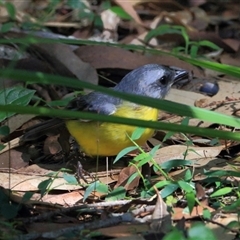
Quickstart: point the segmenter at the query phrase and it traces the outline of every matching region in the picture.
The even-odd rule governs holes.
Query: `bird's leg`
[[[88,182],[84,176],[88,176],[92,177],[90,173],[85,170],[84,169],[81,162],[82,160],[86,160],[85,158],[85,154],[80,151],[79,146],[77,143],[78,142],[73,141],[72,156],[72,160],[75,160],[77,163],[76,169],[75,176],[80,184],[80,182],[81,179],[86,183],[88,184]]]

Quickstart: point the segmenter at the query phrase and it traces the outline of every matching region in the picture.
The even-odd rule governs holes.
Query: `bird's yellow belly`
[[[66,121],[66,125],[70,133],[76,140],[81,147],[85,152],[88,156],[113,156],[118,154],[121,150],[125,148],[134,145],[129,139],[127,135],[131,136],[131,135],[137,127],[134,126],[125,125],[112,123],[103,122],[105,123],[91,121],[89,122],[83,122],[75,120]],[[122,108],[117,111],[113,116],[118,116],[146,120],[153,121],[157,120],[158,110],[156,109],[141,106],[134,109],[127,107]],[[144,144],[154,133],[154,129],[146,129],[142,135],[136,142],[140,145]]]

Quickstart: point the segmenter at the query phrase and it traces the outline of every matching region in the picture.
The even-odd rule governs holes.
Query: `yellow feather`
[[[137,127],[133,126],[103,122],[105,123],[91,121],[89,122],[83,122],[75,120],[70,120],[66,121],[66,125],[71,135],[75,138],[79,145],[80,145],[87,155],[94,156],[113,156],[118,154],[121,150],[125,148],[133,145],[126,134],[130,136]],[[129,118],[133,118],[152,121],[156,121],[158,116],[158,110],[156,109],[144,106],[138,106],[134,104],[130,104],[129,102],[123,102],[121,106],[118,109],[113,115],[118,116]],[[140,138],[136,142],[140,145],[144,144],[154,133],[154,129],[146,129]]]

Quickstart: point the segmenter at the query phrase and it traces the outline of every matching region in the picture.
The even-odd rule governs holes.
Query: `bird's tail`
[[[40,123],[31,127],[27,128],[21,139],[22,143],[23,142],[35,141],[44,135],[52,134],[51,135],[59,133],[59,129],[65,127],[64,121],[62,119],[54,118],[55,119],[50,119],[46,121]]]

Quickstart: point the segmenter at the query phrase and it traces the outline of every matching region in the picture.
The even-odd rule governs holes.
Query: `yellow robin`
[[[35,136],[44,132],[44,128],[58,127],[62,124],[65,124],[69,132],[75,139],[87,155],[92,156],[113,156],[118,154],[123,149],[132,145],[132,142],[128,139],[136,128],[136,126],[132,126],[121,124],[93,121],[89,120],[89,121],[78,119],[59,119],[55,118],[39,124],[34,129],[34,134]],[[159,99],[163,99],[169,91],[172,85],[179,80],[186,79],[188,76],[188,72],[184,70],[155,64],[148,64],[131,71],[112,89],[116,91]],[[76,98],[70,102],[67,108],[76,111],[85,111],[128,118],[132,118],[150,121],[156,121],[158,118],[158,109],[133,103],[128,101],[98,92],[95,91],[88,94]],[[153,129],[146,128],[143,134],[136,142],[140,145],[144,144],[154,133]],[[33,132],[27,130],[22,140],[28,140],[32,138]]]

